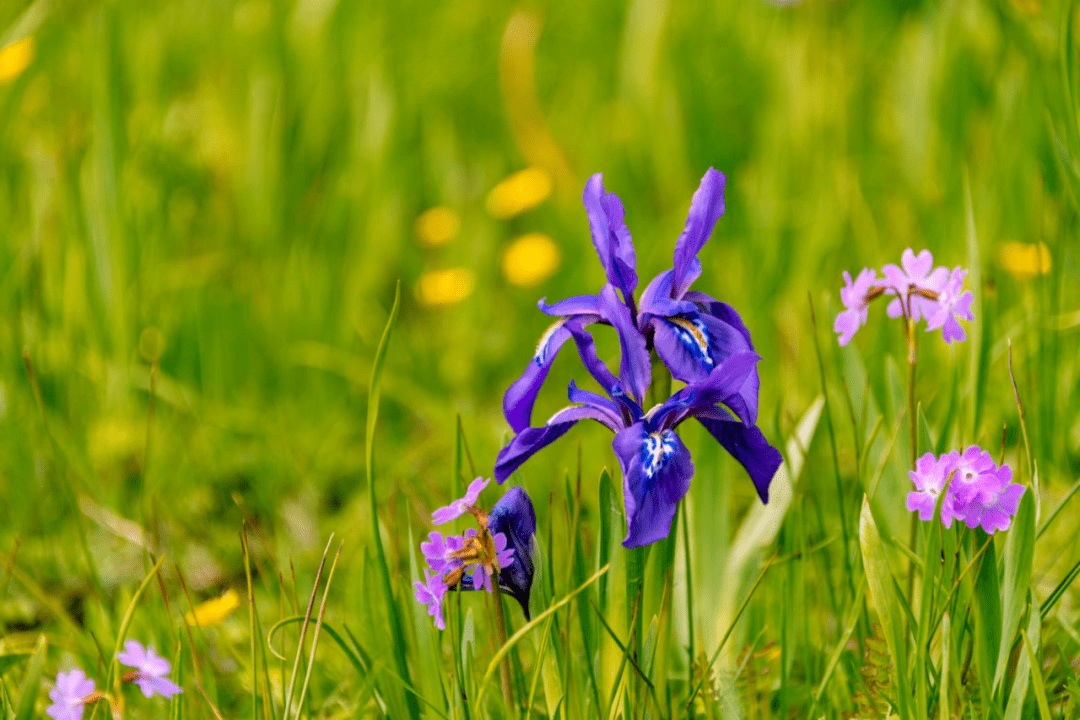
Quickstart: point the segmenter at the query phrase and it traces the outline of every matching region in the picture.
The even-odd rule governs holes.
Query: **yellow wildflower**
[[[425,272],[420,278],[417,289],[417,295],[420,302],[425,305],[432,306],[452,305],[461,301],[471,294],[475,286],[475,276],[468,268],[456,267],[451,269]]]
[[[1047,274],[1051,267],[1051,259],[1049,249],[1044,243],[1035,244],[1010,241],[1001,244],[998,255],[999,263],[1006,272],[1020,279],[1029,279],[1039,275]]]
[[[504,252],[502,259],[503,274],[510,283],[526,287],[534,286],[549,278],[559,266],[561,258],[559,247],[547,236],[541,233],[530,233],[515,239]]]
[[[486,208],[494,218],[507,219],[540,205],[551,193],[553,184],[550,175],[540,167],[532,167],[510,175],[491,190],[486,198]]]
[[[414,230],[421,243],[432,247],[442,245],[456,237],[460,229],[460,220],[456,212],[449,208],[440,206],[429,209],[417,217],[414,226]]]
[[[230,587],[219,597],[205,601],[196,606],[193,611],[186,614],[185,619],[187,623],[203,627],[207,627],[220,624],[240,605],[239,595]]]
[[[34,51],[33,37],[27,37],[0,50],[0,84],[12,81],[23,73],[33,59]]]

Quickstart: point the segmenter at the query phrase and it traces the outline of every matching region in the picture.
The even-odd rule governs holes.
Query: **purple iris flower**
[[[600,173],[590,177],[582,198],[588,215],[593,242],[608,281],[599,294],[575,296],[548,306],[543,298],[538,305],[543,313],[559,318],[545,331],[529,364],[522,376],[510,386],[504,397],[504,414],[513,431],[519,433],[530,427],[533,403],[559,349],[572,337],[571,323],[579,329],[598,322],[616,327],[623,350],[620,376],[624,393],[640,406],[651,381],[650,347],[654,349],[675,378],[687,382],[704,379],[729,356],[754,350],[749,332],[734,308],[689,287],[701,275],[701,263],[697,256],[710,237],[716,222],[724,214],[725,175],[710,167],[693,197],[685,228],[675,244],[673,268],[655,277],[643,292],[639,303],[634,294],[638,284],[635,249],[624,221],[624,207],[616,195],[605,191]],[[759,380],[755,367],[739,389],[751,423],[756,421]]]
[[[687,492],[694,470],[690,454],[674,430],[682,421],[695,417],[748,472],[763,503],[768,500],[768,486],[782,459],[778,451],[770,446],[752,420],[755,413],[744,394],[748,381],[756,371],[757,355],[752,352],[734,353],[723,360],[705,377],[692,382],[663,403],[644,413],[638,400],[624,389],[633,378],[633,363],[626,363],[627,346],[636,351],[636,344],[624,342],[622,371],[617,379],[597,356],[592,337],[573,321],[566,326],[577,344],[583,363],[606,393],[607,397],[579,389],[571,382],[568,396],[574,404],[556,413],[544,426],[524,428],[500,453],[493,473],[500,484],[536,452],[558,439],[579,421],[591,418],[615,432],[613,447],[622,467],[628,532],[622,544],[629,548],[649,544],[667,536],[678,503]],[[632,337],[641,337],[631,328]]]
[[[95,692],[95,683],[79,668],[74,668],[67,673],[61,672],[57,674],[53,690],[49,690],[49,698],[53,703],[46,708],[46,714],[54,720],[82,720],[85,700]]]
[[[507,491],[488,514],[488,530],[493,536],[499,568],[498,583],[500,591],[513,597],[519,602],[526,620],[530,619],[529,603],[534,572],[534,539],[536,528],[535,514],[530,498],[522,488],[514,487]],[[460,590],[492,590],[490,582],[492,568],[479,566],[470,573],[463,575],[460,585]]]
[[[145,697],[150,698],[156,694],[168,698],[182,692],[182,688],[165,676],[171,671],[171,665],[166,659],[156,653],[152,647],[144,647],[136,640],[126,640],[123,651],[117,655],[117,659],[125,665],[136,669],[123,675],[124,682],[133,682],[138,685]]]

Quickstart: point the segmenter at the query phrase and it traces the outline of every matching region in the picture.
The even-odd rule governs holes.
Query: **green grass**
[[[1080,293],[1076,9],[1069,1],[719,3],[555,3],[534,15],[494,2],[90,2],[13,0],[0,5],[0,47],[32,36],[31,63],[0,88],[0,633],[0,706],[8,718],[40,716],[55,672],[78,665],[114,694],[112,649],[135,637],[173,660],[185,693],[171,705],[123,688],[124,717],[282,717],[290,694],[303,717],[511,717],[682,716],[688,703],[698,717],[847,716],[1078,717],[1077,480],[1080,476]],[[598,289],[602,280],[579,195],[594,171],[624,200],[643,280],[666,268],[697,181],[710,164],[728,174],[727,210],[705,252],[699,288],[738,307],[761,355],[761,427],[788,463],[765,507],[740,469],[694,425],[683,430],[697,473],[669,540],[635,555],[622,550],[621,479],[606,430],[583,426],[529,462],[517,476],[535,501],[539,524],[533,624],[507,602],[512,648],[497,648],[490,597],[456,596],[441,635],[410,597],[429,514],[490,468],[509,432],[501,413],[502,390],[519,375],[546,323],[534,303]],[[849,348],[837,348],[832,331],[842,272],[896,261],[904,247],[930,247],[939,263],[969,267],[977,317],[964,344],[923,337],[915,392],[926,422],[917,441],[944,451],[976,442],[1003,456],[1029,485],[1015,529],[998,536],[920,528],[913,548],[904,500],[910,459],[903,331],[878,306]],[[512,239],[529,231],[548,234],[562,250],[559,270],[535,288],[511,285],[499,264]],[[555,189],[542,205],[506,221],[488,215],[484,197],[506,175],[533,164],[548,170]],[[420,276],[456,266],[470,270],[476,286],[460,303],[432,308],[419,300]],[[449,206],[460,219],[460,233],[438,248],[419,243],[412,223],[430,206]],[[1001,257],[1007,242],[1046,243],[1052,267],[1034,278],[1009,274]],[[544,418],[564,403],[563,387],[584,375],[570,352],[555,365],[535,412]],[[229,588],[245,601],[219,625],[187,625],[183,615]],[[511,703],[504,702],[496,660],[503,653],[511,665]],[[617,357],[612,336],[600,335],[601,357]],[[644,577],[639,604],[627,578]]]

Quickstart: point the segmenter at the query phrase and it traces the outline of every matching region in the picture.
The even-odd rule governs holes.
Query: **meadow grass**
[[[474,0],[451,3],[247,0],[126,3],[12,0],[0,5],[0,483],[0,705],[9,719],[42,716],[56,672],[78,666],[118,699],[124,717],[853,717],[1076,718],[1080,712],[1076,484],[1080,475],[1080,291],[1076,237],[1080,171],[1075,3],[1039,0],[676,4],[655,0],[512,6]],[[643,278],[667,268],[696,181],[710,165],[728,174],[727,211],[703,254],[699,288],[739,308],[761,356],[761,428],[786,459],[764,506],[740,468],[695,424],[680,433],[694,456],[696,475],[668,538],[643,551],[624,551],[621,478],[605,430],[586,426],[530,461],[511,481],[528,489],[539,517],[531,622],[507,600],[508,643],[497,642],[492,595],[454,594],[443,633],[411,598],[431,513],[490,470],[508,435],[501,394],[520,373],[546,323],[534,303],[595,290],[603,281],[579,198],[585,179],[597,170],[625,204]],[[831,330],[842,272],[896,261],[907,246],[969,269],[976,317],[963,344],[923,337],[911,412],[903,332],[878,306],[853,343],[840,349]],[[1009,463],[1028,490],[1011,530],[998,535],[912,523],[904,504],[913,452],[955,450],[975,442]],[[169,703],[121,686],[116,655],[127,638],[155,646],[185,691]],[[539,400],[538,418],[563,405],[562,387],[585,374],[565,352]],[[523,256],[533,274],[515,273],[506,252],[530,233],[547,236]],[[539,174],[493,197],[501,181],[527,167]],[[613,362],[619,347],[598,336],[601,357]]]

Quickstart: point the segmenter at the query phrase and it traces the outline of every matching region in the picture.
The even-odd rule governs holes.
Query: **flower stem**
[[[497,637],[500,649],[507,644],[507,628],[502,596],[497,588],[494,593],[494,615]],[[511,680],[509,664],[509,656],[507,655],[499,662],[500,681],[503,697],[508,706],[513,706],[513,698],[511,692]]]
[[[918,453],[918,423],[915,392],[917,360],[917,339],[915,323],[910,312],[905,317],[905,323],[908,346],[908,363],[907,408],[911,457],[911,469],[915,470]],[[910,520],[909,547],[915,553],[917,538],[917,515],[912,512]],[[916,570],[914,561],[909,562],[908,594],[909,601],[913,596]]]

